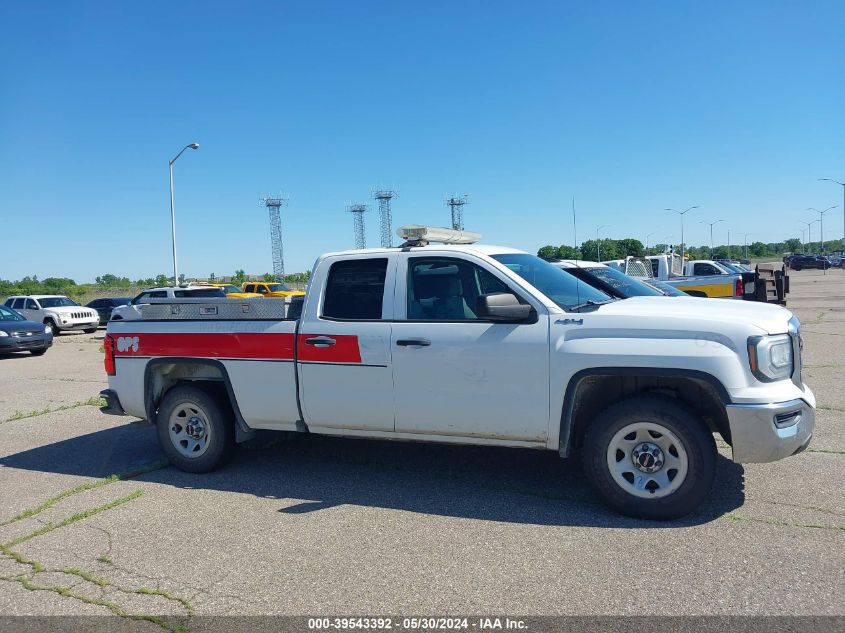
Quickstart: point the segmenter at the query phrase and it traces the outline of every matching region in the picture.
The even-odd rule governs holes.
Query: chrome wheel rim
[[[200,407],[192,403],[184,403],[177,406],[172,412],[168,421],[169,427],[169,434],[172,445],[183,456],[194,459],[200,457],[207,451],[211,435],[211,428],[206,414]]]
[[[654,499],[665,497],[676,491],[686,479],[689,461],[687,453],[679,438],[666,427],[650,422],[636,422],[623,427],[612,437],[607,450],[607,464],[614,481],[626,492],[639,498]]]

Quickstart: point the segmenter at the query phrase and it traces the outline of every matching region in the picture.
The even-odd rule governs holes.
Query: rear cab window
[[[369,258],[367,259],[350,259],[333,263],[328,273],[321,313],[322,318],[340,320],[382,320],[385,291],[385,282],[388,262],[388,258]]]

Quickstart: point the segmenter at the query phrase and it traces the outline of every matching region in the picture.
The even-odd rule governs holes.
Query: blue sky
[[[576,196],[580,242],[606,223],[605,236],[680,240],[680,221],[663,208],[702,205],[687,217],[685,236],[689,244],[709,243],[709,229],[698,220],[727,219],[715,228],[715,242],[738,241],[744,231],[765,242],[799,236],[805,207],[841,206],[826,216],[826,239],[843,236],[842,189],[816,178],[845,179],[845,37],[845,2],[809,2],[202,2],[4,2],[0,7],[0,232],[3,236],[1,278],[68,276],[84,282],[106,272],[137,278],[171,270],[167,161],[189,141],[202,144],[175,164],[179,270],[191,276],[271,271],[268,220],[258,198],[277,191],[291,196],[283,218],[287,272],[307,270],[320,253],[354,246],[348,202],[367,202],[369,189],[380,184],[400,187],[393,223],[448,224],[447,193],[467,193],[466,225],[491,241],[535,251],[542,244],[573,243],[570,198]],[[377,214],[367,216],[367,245],[378,244]]]

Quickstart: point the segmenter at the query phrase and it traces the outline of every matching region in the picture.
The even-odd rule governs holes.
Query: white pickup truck
[[[672,519],[693,511],[710,492],[718,458],[714,433],[731,445],[735,462],[768,462],[801,452],[810,442],[814,424],[815,397],[801,379],[801,340],[798,320],[783,307],[749,302],[706,302],[693,298],[643,297],[615,300],[534,255],[508,248],[475,244],[477,236],[464,232],[413,226],[399,230],[406,243],[396,248],[328,253],[317,260],[299,318],[288,318],[278,300],[171,299],[143,307],[141,320],[108,322],[104,362],[110,383],[103,412],[136,416],[155,422],[162,448],[175,467],[201,473],[217,467],[257,429],[345,436],[546,449],[566,457],[580,450],[590,482],[613,509],[638,518]]]

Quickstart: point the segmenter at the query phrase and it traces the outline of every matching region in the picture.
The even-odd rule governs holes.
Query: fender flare
[[[727,390],[719,380],[710,374],[695,370],[671,368],[639,367],[600,367],[585,369],[575,373],[570,379],[565,391],[560,423],[560,431],[558,443],[559,454],[564,458],[569,455],[572,444],[574,430],[573,417],[575,405],[575,396],[580,385],[584,379],[595,376],[640,376],[674,378],[688,378],[703,381],[712,386],[725,406],[732,403],[730,396]]]
[[[221,377],[218,381],[223,383],[236,420],[236,439],[238,443],[252,439],[255,435],[256,431],[249,426],[241,414],[228,372],[220,360],[189,357],[167,357],[151,359],[146,365],[144,372],[144,400],[147,420],[156,424],[156,411],[159,400],[155,399],[153,392],[152,369],[160,365],[203,365],[213,367],[220,372]],[[207,381],[214,381],[217,379],[203,379]]]

